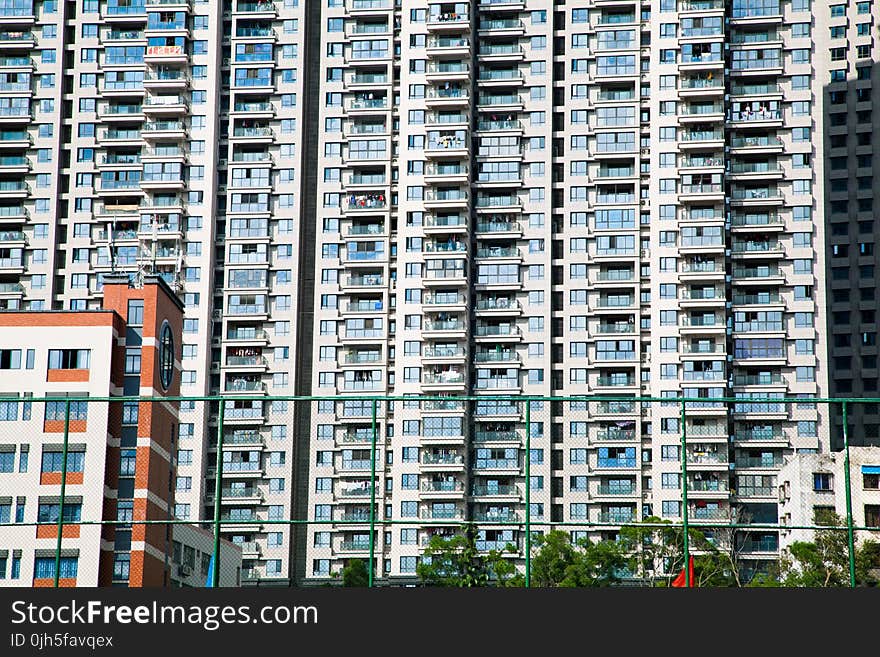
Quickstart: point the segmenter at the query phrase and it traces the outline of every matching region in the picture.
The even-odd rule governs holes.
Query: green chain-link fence
[[[0,586],[216,586],[331,583],[356,560],[365,564],[366,586],[420,582],[425,549],[434,550],[452,535],[468,536],[477,558],[495,558],[511,565],[523,586],[546,585],[546,575],[534,570],[546,558],[549,532],[560,530],[576,545],[623,545],[628,557],[613,581],[630,585],[667,583],[682,570],[687,584],[718,585],[713,568],[729,573],[733,584],[766,581],[862,586],[880,578],[880,464],[876,419],[879,400],[784,398],[769,393],[740,398],[525,397],[521,396],[305,398],[264,396],[245,390],[221,397],[163,399],[66,397],[0,399],[0,562]],[[175,428],[155,424],[158,407],[181,406]],[[683,566],[696,557],[696,576]]]

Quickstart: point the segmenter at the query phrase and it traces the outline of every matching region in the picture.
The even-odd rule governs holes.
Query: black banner
[[[758,590],[532,589],[347,589],[329,588],[144,590],[122,589],[0,589],[0,655],[55,654],[141,654],[145,648],[176,655],[185,650],[218,651],[218,656],[241,650],[244,657],[267,650],[321,647],[326,654],[435,654],[439,651],[468,655],[488,650],[495,654],[519,655],[528,646],[573,646],[608,647],[624,654],[639,648],[664,652],[702,640],[755,654],[768,655],[775,644],[788,651],[803,640],[811,652],[826,640],[842,649],[876,621],[877,590]]]

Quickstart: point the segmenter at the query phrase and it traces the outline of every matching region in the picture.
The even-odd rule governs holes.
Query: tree
[[[532,559],[532,582],[539,587],[586,587],[609,586],[619,582],[620,572],[626,569],[628,561],[622,545],[615,541],[601,541],[595,542],[585,539],[576,544],[572,543],[569,532],[554,530],[536,539],[536,553]]]
[[[671,522],[653,516],[644,519],[645,525],[625,526],[621,528],[619,540],[628,556],[627,564],[631,572],[651,586],[668,586],[673,578],[685,567],[684,542],[684,531],[682,527],[672,526]],[[716,544],[720,542],[717,535],[710,540],[702,530],[688,527],[689,553],[694,557],[694,585],[698,587],[737,585],[735,561],[719,549]]]
[[[814,523],[830,528],[816,530],[814,542],[796,541],[789,546],[787,552],[780,561],[781,576],[780,580],[782,585],[792,587],[836,587],[849,586],[849,549],[848,536],[842,518],[834,512],[821,510],[816,512]],[[880,580],[880,544],[872,540],[864,540],[861,545],[856,544],[854,557],[856,584],[860,586],[876,586]]]
[[[460,587],[511,586],[522,585],[522,576],[518,575],[514,566],[497,550],[492,550],[486,555],[480,554],[476,544],[477,530],[470,524],[464,527],[463,533],[449,537],[433,536],[424,552],[423,558],[417,566],[417,574],[424,583],[435,586]],[[508,545],[505,551],[513,553],[515,549],[512,545]]]
[[[366,563],[360,559],[351,559],[343,569],[342,574],[342,585],[345,587],[367,587],[369,584],[369,573]]]

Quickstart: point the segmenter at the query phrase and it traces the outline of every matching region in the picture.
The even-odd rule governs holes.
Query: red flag
[[[671,583],[671,587],[686,587],[687,583],[686,574],[683,568],[681,572]],[[690,582],[690,587],[695,587],[694,572],[694,557],[690,555],[688,565],[688,573],[687,577]]]

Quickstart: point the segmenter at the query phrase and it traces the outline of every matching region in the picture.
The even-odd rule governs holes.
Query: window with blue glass
[[[36,557],[34,565],[34,579],[55,578],[55,557]],[[68,579],[72,578],[76,578],[78,570],[78,557],[61,557],[59,560],[59,568],[58,573],[60,578]]]
[[[598,467],[615,468],[625,467],[630,468],[636,467],[635,447],[603,447],[598,449]]]

